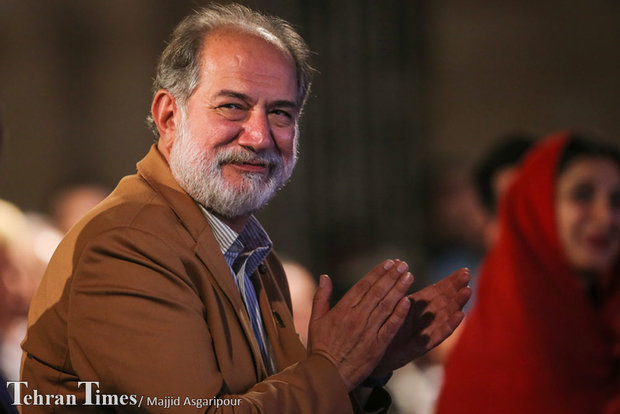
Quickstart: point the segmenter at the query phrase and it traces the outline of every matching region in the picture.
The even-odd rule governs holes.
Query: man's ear
[[[169,161],[170,153],[176,134],[180,115],[176,100],[170,92],[164,89],[160,89],[155,95],[152,103],[151,110],[152,116],[159,132],[158,149],[167,161]]]

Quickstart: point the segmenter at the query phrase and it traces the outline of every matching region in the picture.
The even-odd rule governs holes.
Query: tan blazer
[[[207,221],[196,204],[178,185],[156,147],[152,147],[149,153],[138,165],[138,174],[125,177],[111,195],[72,229],[57,249],[31,305],[28,331],[23,347],[22,381],[28,381],[28,388],[22,387],[22,394],[77,395],[78,405],[21,406],[22,412],[86,412],[89,408],[97,412],[113,409],[120,412],[233,412],[232,406],[197,406],[190,399],[229,398],[235,413],[352,413],[353,409],[345,388],[333,364],[320,355],[308,356],[294,329],[288,287],[282,266],[272,253],[260,268],[257,291],[265,327],[273,349],[279,373],[268,378],[240,295]],[[77,381],[97,381],[100,387],[91,389],[91,402],[124,402],[129,404],[116,406],[84,406],[85,384],[77,390]],[[165,409],[166,401],[173,407]]]

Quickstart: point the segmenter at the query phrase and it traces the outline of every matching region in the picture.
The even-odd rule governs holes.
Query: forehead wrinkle
[[[234,25],[228,25],[217,28],[207,34],[203,40],[201,47],[203,52],[206,48],[208,43],[214,39],[220,38],[221,39],[230,36],[246,36],[259,39],[272,46],[282,54],[294,67],[294,57],[281,40],[262,26],[257,28],[243,25],[236,24]]]
[[[297,91],[294,84],[290,85],[285,88],[282,87],[281,79],[286,76],[285,72],[267,68],[261,72],[261,66],[251,63],[244,65],[244,60],[242,56],[232,56],[232,61],[226,62],[206,60],[202,73],[202,81],[212,80],[214,83],[201,84],[209,89],[213,86],[218,89],[212,90],[208,93],[212,99],[224,97],[237,98],[254,104],[258,96],[263,96],[269,106],[282,106],[294,108],[299,108],[297,97]]]
[[[294,58],[290,52],[279,39],[264,28],[256,28],[237,25],[228,25],[216,29],[205,36],[201,47],[200,70],[204,69],[206,64],[212,67],[214,62],[205,61],[205,56],[211,44],[217,47],[218,43],[227,41],[233,42],[241,37],[245,36],[260,40],[273,48],[289,64],[295,79],[295,83],[297,86],[298,78],[297,69]],[[234,61],[235,66],[243,69],[243,59],[240,53],[229,52],[228,57]],[[255,51],[246,49],[244,52],[256,53]]]
[[[260,38],[278,49],[283,53],[293,59],[292,55],[283,42],[275,35],[264,27],[256,27],[247,25],[240,23],[242,24],[234,24],[224,25],[216,29],[207,36],[218,35],[222,36],[226,34],[226,32],[236,34],[245,34],[251,36]]]

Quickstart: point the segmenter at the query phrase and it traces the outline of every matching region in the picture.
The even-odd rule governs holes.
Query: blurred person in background
[[[496,236],[496,210],[498,201],[513,182],[523,156],[535,141],[534,137],[525,133],[510,133],[499,137],[497,143],[486,151],[470,173],[465,173],[462,168],[441,168],[439,173],[433,178],[430,205],[432,229],[428,232],[432,237],[431,244],[439,246],[428,268],[428,278],[431,283],[440,280],[443,274],[449,273],[463,266],[470,268],[472,275],[470,286],[472,290],[472,297],[466,306],[466,310],[471,308],[475,300],[475,289],[477,269],[485,250],[490,248]]]
[[[510,413],[620,414],[620,155],[617,148],[584,138],[577,133],[563,132],[549,137],[534,147],[527,155],[513,185],[499,204],[499,227],[497,239],[485,260],[479,280],[477,301],[462,328],[460,337],[445,366],[445,381],[438,407],[438,414],[464,413]]]
[[[7,306],[9,292],[5,288],[4,275],[12,271],[6,244],[0,235],[0,341],[2,341],[3,335],[5,330],[4,326],[7,325],[9,317],[9,310]],[[12,405],[13,401],[6,387],[6,379],[5,374],[0,367],[0,411],[9,414],[17,413],[16,408]],[[4,137],[4,131],[2,119],[2,108],[0,105],[0,157],[1,159]],[[0,348],[0,358],[2,352]]]
[[[0,267],[1,313],[2,322],[0,336],[0,367],[6,379],[15,380],[19,379],[19,372],[21,357],[21,351],[20,344],[24,337],[26,330],[26,318],[30,302],[38,286],[47,264],[54,250],[62,238],[60,233],[40,216],[33,214],[26,214],[10,202],[0,200],[0,243],[2,247],[2,263]]]
[[[63,234],[67,233],[72,226],[90,210],[106,198],[109,194],[110,190],[103,186],[95,183],[80,183],[66,186],[59,190],[53,197],[51,202],[50,215],[52,222]]]
[[[288,282],[291,298],[293,314],[293,322],[303,344],[307,346],[308,334],[308,328],[310,320],[313,300],[318,285],[308,269],[298,262],[286,258],[282,263]]]
[[[14,205],[4,200],[0,200],[0,246],[2,256],[0,262],[0,289],[2,293],[0,303],[0,329],[0,368],[5,378],[12,380],[19,378],[19,367],[20,355],[15,359],[12,345],[17,344],[23,339],[25,319],[29,302],[29,294],[33,291],[32,286],[36,283],[28,277],[33,273],[28,271],[28,265],[32,264],[32,252],[29,247],[28,236],[28,226],[25,214]],[[14,358],[17,365],[17,372],[12,362]]]
[[[432,167],[428,185],[428,227],[426,231],[426,244],[430,251],[430,258],[426,273],[426,279],[430,285],[441,279],[444,272],[452,272],[462,267],[468,267],[474,275],[483,250],[483,230],[485,222],[485,215],[477,199],[476,192],[466,167],[455,162],[447,162],[443,161]],[[469,282],[473,289],[472,281]]]
[[[498,140],[483,156],[474,168],[473,176],[476,193],[485,214],[485,223],[483,231],[484,242],[486,249],[490,249],[497,237],[497,209],[498,203],[514,180],[523,157],[535,142],[536,138],[532,135],[520,132],[515,132],[501,136]],[[469,300],[468,307],[473,306],[473,300]]]
[[[432,164],[428,182],[428,207],[429,217],[426,232],[426,243],[431,256],[425,275],[427,284],[433,284],[440,280],[442,272],[450,272],[466,266],[474,276],[483,250],[483,227],[485,223],[485,217],[476,197],[475,189],[465,166],[456,162],[442,162]],[[450,337],[422,357],[396,371],[387,386],[392,395],[398,414],[432,414],[441,384],[443,355],[449,348]],[[469,282],[473,292],[473,279]]]
[[[469,175],[460,170],[448,170],[436,178],[436,183],[433,187],[432,209],[435,223],[440,223],[437,230],[447,247],[429,265],[429,279],[434,283],[442,273],[463,266],[469,267],[472,272],[470,283],[472,290],[472,296],[466,307],[465,312],[470,310],[475,299],[477,269],[484,250],[490,248],[496,234],[496,213],[498,201],[513,182],[523,156],[536,140],[533,136],[525,133],[515,132],[499,136],[496,143],[487,150],[476,164]],[[423,357],[397,371],[388,387],[401,414],[430,414],[434,412],[443,378],[443,364],[457,340],[461,327],[458,327],[450,337]]]

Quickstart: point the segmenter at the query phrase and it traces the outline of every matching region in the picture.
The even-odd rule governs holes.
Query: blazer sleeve
[[[136,403],[122,407],[122,412],[172,412],[167,407],[150,403],[156,397],[176,404],[178,396],[180,405],[172,407],[174,412],[318,414],[329,413],[352,413],[353,409],[341,379],[331,362],[319,355],[311,355],[299,362],[237,394],[225,394],[226,385],[220,372],[199,290],[186,270],[193,259],[174,253],[176,249],[160,237],[134,227],[109,230],[91,239],[76,260],[69,292],[69,310],[67,320],[69,356],[68,366],[80,379],[98,381],[100,386],[98,393],[134,396]]]

